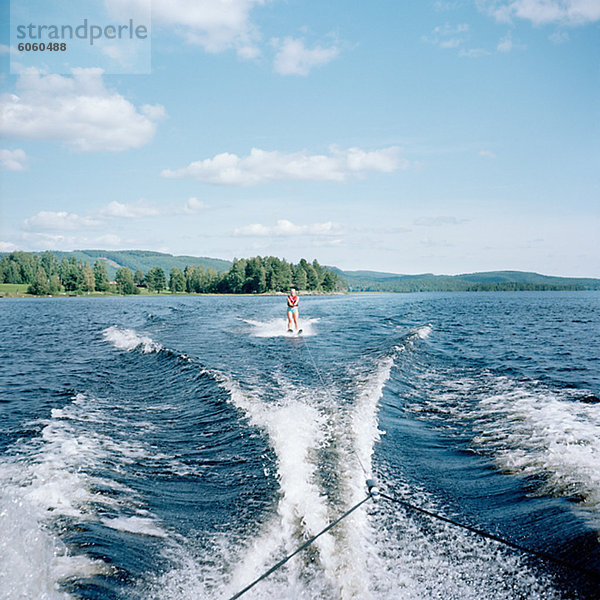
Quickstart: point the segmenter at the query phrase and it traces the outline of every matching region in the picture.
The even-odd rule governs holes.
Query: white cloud
[[[97,226],[100,222],[90,217],[83,217],[76,214],[63,211],[56,212],[50,211],[42,211],[23,221],[23,225],[24,229],[31,230],[53,231],[60,230],[71,230]]]
[[[259,224],[252,224],[237,228],[234,231],[234,235],[249,236],[267,236],[271,235],[271,231],[269,227]]]
[[[46,243],[69,238],[71,246],[76,238],[72,236],[68,236],[65,232],[103,226],[109,228],[110,219],[139,219],[151,217],[192,214],[208,207],[206,204],[196,198],[192,197],[183,205],[169,205],[162,207],[149,204],[145,199],[141,199],[136,202],[125,203],[114,201],[87,216],[82,216],[64,211],[42,211],[23,221],[22,227],[29,239],[37,240]],[[98,237],[76,237],[83,242],[90,243],[95,240],[99,242],[104,240],[111,245],[117,245],[121,242],[113,233]]]
[[[452,25],[446,22],[444,25],[438,26],[433,29],[430,35],[421,37],[422,41],[433,44],[442,49],[458,49],[458,57],[478,58],[483,56],[490,55],[489,51],[483,48],[465,48],[469,35],[470,29],[469,25],[465,23],[457,25]],[[508,49],[507,42],[501,48]],[[499,45],[498,50],[501,50]]]
[[[0,44],[0,55],[3,54],[9,54],[11,50],[11,47],[5,44]]]
[[[479,153],[480,156],[487,158],[496,158],[496,154],[491,151],[487,150],[481,150]]]
[[[114,247],[118,247],[123,243],[120,237],[115,234],[109,233],[103,235],[92,238],[84,238],[82,241],[87,244],[100,245]]]
[[[73,77],[67,77],[55,74],[45,75],[32,68],[24,71],[19,75],[16,94],[3,94],[0,98],[0,132],[6,137],[39,140],[61,141],[78,151],[121,151],[142,146],[150,141],[154,135],[157,121],[165,117],[164,107],[144,105],[138,112],[135,106],[118,93],[105,88],[101,69],[73,69]]]
[[[100,210],[100,215],[108,217],[132,219],[149,217],[164,216],[187,214],[193,214],[209,207],[206,203],[194,197],[190,197],[183,205],[173,205],[157,206],[149,204],[145,199],[141,199],[136,202],[124,203],[113,201]]]
[[[152,0],[152,25],[168,27],[183,37],[190,43],[200,45],[208,52],[215,53],[234,48],[242,58],[253,58],[260,53],[255,43],[259,36],[257,30],[250,20],[250,13],[253,8],[264,4],[266,0]],[[134,10],[143,0],[104,0],[112,13],[124,15],[129,11]]]
[[[166,169],[161,172],[162,176],[169,178],[193,177],[204,183],[245,186],[280,180],[344,181],[350,176],[364,176],[368,171],[390,173],[400,169],[407,169],[410,165],[409,161],[400,157],[400,147],[390,147],[372,151],[365,151],[359,148],[340,149],[331,146],[329,155],[310,155],[305,152],[284,153],[253,148],[248,156],[242,157],[229,153],[218,154],[214,157],[190,163],[187,167],[174,170]]]
[[[103,55],[111,59],[107,64],[109,65],[109,72],[115,72],[114,69],[118,72],[141,73],[150,73],[149,58],[149,45],[143,46],[138,39],[132,39],[134,40],[124,39],[119,40],[118,43],[110,43],[105,39],[97,41],[94,45]]]
[[[459,57],[477,58],[490,55],[490,51],[484,48],[470,48],[466,47],[470,31],[469,25],[465,23],[457,25],[452,25],[449,23],[444,23],[446,24],[435,27],[430,34],[421,38],[425,42],[430,43],[442,49],[458,49],[458,53]],[[522,46],[515,45],[512,39],[510,31],[506,36],[499,41],[496,48],[497,51],[505,53]]]
[[[208,205],[202,201],[197,199],[196,197],[190,197],[186,203],[184,207],[183,212],[188,214],[192,214],[208,208]]]
[[[151,217],[161,215],[161,210],[154,206],[149,205],[144,199],[140,199],[138,202],[132,203],[121,203],[117,201],[110,202],[105,208],[101,210],[101,214],[111,217],[132,218]]]
[[[312,242],[313,246],[317,248],[339,248],[345,244],[345,240],[341,238],[319,238]]]
[[[152,121],[156,121],[164,119],[167,116],[165,108],[161,105],[151,105],[145,104],[140,107],[140,112]]]
[[[277,221],[276,225],[270,227],[260,224],[252,224],[234,229],[234,235],[241,236],[255,236],[259,237],[272,236],[298,236],[302,235],[325,236],[339,235],[341,231],[341,226],[331,221],[323,223],[317,223],[305,225],[297,225],[288,220],[281,219]]]
[[[277,51],[274,61],[274,68],[277,73],[284,75],[299,75],[306,76],[314,68],[328,63],[339,55],[339,49],[335,46],[324,48],[320,46],[316,46],[310,49],[305,46],[304,40],[290,37],[281,40],[274,38],[270,41]]]
[[[456,48],[463,44],[469,31],[469,24],[450,25],[448,22],[443,25],[435,27],[429,36],[423,36],[422,40],[433,44],[444,49]]]
[[[478,0],[478,4],[500,22],[511,22],[513,18],[528,20],[537,26],[551,23],[557,23],[574,26],[587,24],[600,20],[600,2],[596,0]]]
[[[27,156],[23,150],[19,149],[12,150],[4,149],[0,149],[0,169],[12,171],[22,171],[26,169]]]
[[[0,241],[0,252],[9,252],[13,251],[17,249],[16,245],[10,242]]]

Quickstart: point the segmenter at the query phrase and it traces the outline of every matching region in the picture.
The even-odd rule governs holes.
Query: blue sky
[[[0,159],[1,175],[0,250],[142,249],[225,258],[273,254],[296,262],[301,256],[346,269],[367,269],[404,273],[455,273],[503,269],[531,270],[547,274],[600,277],[600,114],[600,2],[596,0],[462,0],[444,2],[307,0],[153,0],[150,74],[127,74],[129,47],[101,47],[97,67],[74,61],[52,71],[30,54],[26,62],[10,42],[9,2],[2,2]],[[96,0],[112,19],[123,20],[143,7],[146,0]]]

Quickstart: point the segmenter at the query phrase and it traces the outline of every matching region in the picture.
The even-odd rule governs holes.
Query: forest
[[[140,268],[134,271],[125,266],[118,268],[113,282],[109,278],[106,261],[99,258],[91,265],[72,256],[59,258],[55,253],[47,251],[40,254],[18,251],[3,255],[0,259],[0,283],[13,284],[27,284],[27,293],[40,296],[63,294],[113,293],[132,295],[144,292],[248,294],[286,291],[293,285],[300,291],[330,293],[344,288],[344,283],[338,275],[328,268],[320,265],[316,259],[310,262],[302,258],[297,265],[272,256],[235,259],[228,271],[220,272],[211,267],[206,268],[202,265],[188,265],[181,269],[173,266],[167,275],[162,267],[154,266],[144,273]]]
[[[205,257],[181,256],[142,250],[114,251],[85,250],[69,252],[22,252],[0,253],[0,296],[8,294],[56,295],[189,293],[194,294],[218,293],[229,294],[273,293],[287,290],[292,284],[299,290],[313,293],[350,292],[397,292],[404,293],[429,292],[559,291],[600,290],[600,279],[548,276],[530,272],[510,271],[485,272],[456,275],[435,275],[431,274],[409,275],[370,271],[346,271],[301,259],[297,265],[273,256],[236,259],[230,261]],[[6,289],[12,285],[19,289]]]

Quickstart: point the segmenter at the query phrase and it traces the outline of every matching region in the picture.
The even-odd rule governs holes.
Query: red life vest
[[[292,296],[290,293],[287,298],[287,304],[289,308],[293,308],[298,306],[299,300],[298,296]]]

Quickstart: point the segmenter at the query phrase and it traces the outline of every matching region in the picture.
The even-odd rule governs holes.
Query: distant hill
[[[499,271],[464,274],[451,276],[429,274],[407,275],[370,271],[345,271],[332,269],[346,281],[349,291],[423,292],[428,291],[484,291],[563,290],[600,290],[600,279],[560,277],[548,276],[530,272],[512,271]]]
[[[127,267],[133,271],[140,269],[145,273],[153,267],[161,267],[168,276],[170,268],[177,267],[183,270],[186,265],[202,265],[206,268],[212,268],[219,272],[224,272],[228,270],[232,263],[226,260],[204,257],[182,256],[175,256],[170,254],[150,251],[138,250],[109,251],[104,250],[79,250],[70,252],[52,251],[60,259],[73,256],[79,261],[88,262],[91,266],[99,259],[106,262],[110,280],[114,279],[117,269],[121,267]]]

